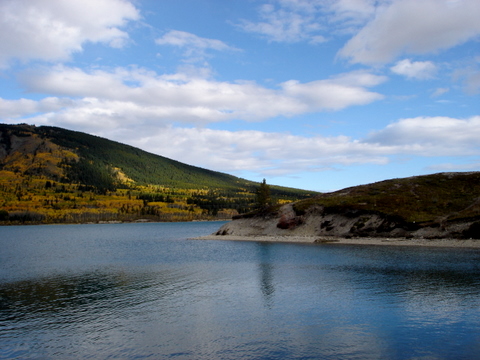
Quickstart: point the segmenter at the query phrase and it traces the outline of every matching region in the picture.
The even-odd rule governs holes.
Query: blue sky
[[[9,124],[22,123],[57,126],[98,135],[186,163],[258,181],[266,178],[268,183],[319,191],[328,191],[386,179],[449,171],[479,171],[480,164],[480,0],[106,0],[0,0],[0,121]]]

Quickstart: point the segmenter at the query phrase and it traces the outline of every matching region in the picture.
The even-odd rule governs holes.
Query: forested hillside
[[[137,148],[95,136],[56,127],[0,124],[0,219],[1,223],[119,221],[151,220],[158,221],[173,221],[230,218],[234,215],[252,210],[256,206],[255,193],[259,184],[230,175],[192,166],[143,151]],[[312,196],[312,192],[270,185],[272,197],[278,204]]]

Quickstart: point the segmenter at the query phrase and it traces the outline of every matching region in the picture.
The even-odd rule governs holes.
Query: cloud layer
[[[3,0],[0,4],[0,68],[6,68],[14,58],[24,62],[34,59],[49,61],[68,60],[71,54],[82,50],[82,45],[87,42],[98,43],[105,43],[113,47],[122,47],[129,38],[127,33],[120,29],[128,20],[137,20],[140,16],[138,10],[129,2],[122,0],[69,0],[68,2],[60,0]]]
[[[190,77],[184,74],[159,75],[148,70],[135,68],[117,68],[111,71],[103,70],[85,71],[81,69],[61,66],[26,72],[21,78],[23,85],[31,92],[51,94],[58,97],[70,97],[75,98],[74,105],[61,111],[61,118],[65,119],[68,113],[73,111],[82,118],[89,119],[85,115],[100,114],[120,124],[124,122],[149,123],[163,124],[174,121],[196,125],[204,125],[208,123],[232,120],[258,121],[281,116],[287,117],[312,112],[338,110],[357,105],[364,105],[384,98],[380,94],[367,89],[380,84],[387,78],[361,71],[343,74],[327,79],[303,83],[293,80],[280,84],[274,88],[267,88],[252,82],[220,82],[210,79]],[[0,108],[0,116],[11,118],[25,116],[25,114],[14,115],[10,109],[3,114]],[[58,113],[50,116],[59,117]]]

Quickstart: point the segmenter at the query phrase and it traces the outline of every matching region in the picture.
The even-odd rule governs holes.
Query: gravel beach
[[[243,241],[271,242],[288,243],[312,243],[330,245],[373,245],[406,246],[441,247],[472,248],[480,248],[480,240],[476,240],[470,239],[466,240],[452,239],[425,239],[415,238],[411,239],[399,238],[348,238],[330,237],[308,236],[266,236],[262,235],[256,236],[217,235],[216,235],[206,235],[208,236],[197,237],[193,240],[220,240]]]

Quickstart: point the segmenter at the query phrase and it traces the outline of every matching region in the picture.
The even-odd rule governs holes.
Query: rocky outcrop
[[[215,234],[220,236],[225,235],[243,236],[248,237],[254,236],[309,237],[317,236],[322,238],[329,237],[357,238],[366,237],[401,238],[421,238],[430,239],[453,238],[480,238],[480,222],[473,218],[446,222],[415,223],[406,221],[399,217],[372,211],[365,211],[354,209],[345,209],[332,207],[328,208],[316,205],[301,214],[295,212],[293,204],[282,205],[277,211],[269,211],[251,216],[245,216],[237,218],[221,227]]]

